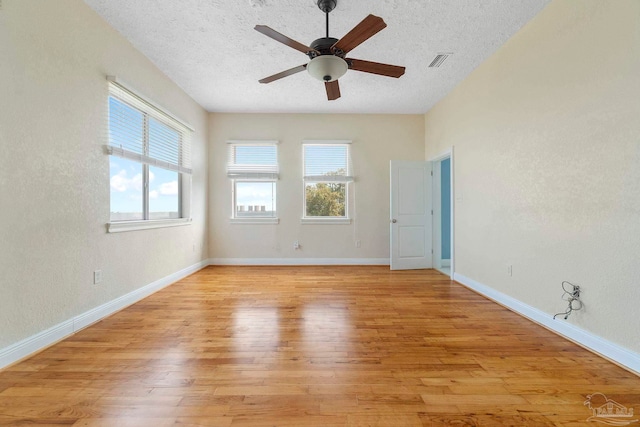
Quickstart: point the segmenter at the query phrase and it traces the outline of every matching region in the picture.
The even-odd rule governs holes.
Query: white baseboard
[[[265,265],[263,266],[296,265],[300,266],[307,265],[389,265],[389,258],[213,258],[209,260],[209,265],[250,265],[254,266]]]
[[[66,337],[74,333],[73,323],[73,319],[69,319],[43,331],[16,343],[0,350],[0,369],[1,369],[29,356]]]
[[[454,280],[490,299],[564,337],[628,369],[640,376],[640,355],[632,351],[593,334],[563,320],[554,320],[553,316],[476,281],[458,273],[454,273]]]
[[[10,365],[39,351],[108,316],[128,306],[133,304],[167,286],[209,265],[208,261],[204,260],[156,281],[74,317],[7,347],[0,349],[0,369]]]

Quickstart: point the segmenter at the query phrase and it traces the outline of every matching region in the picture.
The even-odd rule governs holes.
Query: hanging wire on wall
[[[580,299],[580,287],[571,283],[567,281],[562,281],[562,288],[564,292],[562,296],[562,299],[568,302],[568,307],[564,312],[558,313],[553,316],[554,321],[557,316],[564,315],[564,319],[567,320],[569,316],[573,311],[577,311],[583,309],[583,304]]]

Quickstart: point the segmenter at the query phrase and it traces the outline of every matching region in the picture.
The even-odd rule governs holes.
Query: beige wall
[[[424,121],[422,115],[324,115],[302,114],[215,114],[209,118],[210,186],[209,203],[210,225],[210,257],[215,258],[350,258],[389,259],[389,163],[391,159],[408,160],[424,158]],[[352,139],[352,155],[356,182],[352,184],[355,188],[355,221],[349,225],[301,225],[303,195],[301,142],[305,139]],[[226,177],[226,140],[261,139],[279,140],[280,179],[277,184],[277,206],[280,223],[276,225],[230,224],[231,208],[231,183]],[[293,250],[293,243],[298,239],[303,250]],[[355,240],[361,240],[361,247],[356,249]]]
[[[636,0],[555,0],[425,116],[426,150],[427,159],[453,145],[455,153],[455,257],[456,272],[550,314],[565,310],[560,284],[564,279],[582,286],[585,309],[567,320],[586,330],[635,351],[640,351],[638,305],[640,290],[640,3]],[[509,264],[513,264],[513,278],[506,273]]]
[[[0,202],[0,349],[207,258],[206,247],[206,112],[185,94],[80,0],[3,0],[0,14]],[[109,220],[109,161],[102,148],[107,141],[107,74],[116,75],[196,128],[193,140],[194,167],[192,208],[193,226],[107,234],[105,225]],[[95,269],[103,270],[103,284],[92,285]]]

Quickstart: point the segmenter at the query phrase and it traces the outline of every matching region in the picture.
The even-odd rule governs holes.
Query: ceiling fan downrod
[[[337,0],[318,0],[317,3],[318,7],[325,13],[326,17],[326,38],[329,38],[329,13],[335,8],[337,4]]]
[[[326,38],[329,38],[329,13],[327,12],[325,13],[326,17]]]

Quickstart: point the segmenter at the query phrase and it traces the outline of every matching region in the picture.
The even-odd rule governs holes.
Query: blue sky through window
[[[111,210],[112,214],[116,213],[126,217],[120,219],[142,219],[143,197],[143,168],[141,163],[122,158],[110,156],[110,182]],[[150,213],[161,213],[178,212],[179,202],[179,188],[178,173],[160,168],[151,166],[149,170],[149,203]]]
[[[109,131],[110,145],[120,147],[128,151],[175,164],[179,164],[180,132],[151,117],[144,118],[146,114],[113,97],[109,97]],[[111,220],[144,220],[144,167],[142,163],[125,158],[110,156],[110,176]],[[177,218],[180,214],[179,191],[179,173],[150,165],[148,172],[149,219]],[[149,137],[145,146],[145,137]],[[145,122],[148,127],[145,131]]]
[[[128,220],[143,219],[143,194],[142,190],[143,186],[142,164],[127,159],[110,156],[110,178],[111,216],[112,220]]]
[[[240,211],[248,212],[250,206],[253,211],[257,205],[260,212],[264,205],[264,212],[266,216],[275,216],[275,207],[276,201],[275,182],[247,182],[239,181],[235,183],[236,213],[240,216]]]

